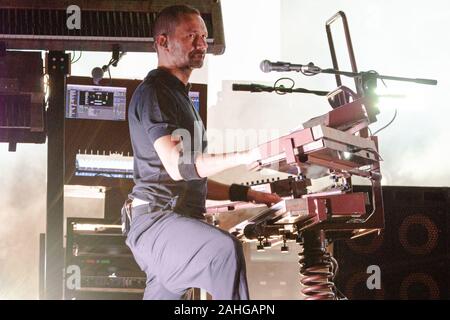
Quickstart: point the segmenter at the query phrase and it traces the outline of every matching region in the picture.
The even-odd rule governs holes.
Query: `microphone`
[[[99,83],[103,78],[104,72],[106,72],[108,70],[109,66],[105,65],[102,68],[98,67],[93,68],[91,72],[92,77],[95,85],[99,85]]]
[[[292,64],[288,62],[272,62],[268,60],[263,60],[260,65],[260,69],[264,72],[267,73],[272,71],[283,72],[287,72],[292,71],[301,72],[318,73],[322,70],[318,67],[314,66],[314,64],[310,63],[307,65],[296,64]]]
[[[236,83],[232,84],[232,90],[235,91],[243,91],[258,92],[267,91],[267,90],[269,87],[263,85],[255,84],[241,84]]]

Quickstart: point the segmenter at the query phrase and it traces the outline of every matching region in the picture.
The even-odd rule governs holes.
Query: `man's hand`
[[[252,189],[249,189],[247,195],[248,201],[250,202],[257,203],[255,204],[263,203],[267,205],[269,207],[281,201],[283,199],[274,193],[268,193],[256,191]]]

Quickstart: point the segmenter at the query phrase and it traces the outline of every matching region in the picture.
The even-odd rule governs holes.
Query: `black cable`
[[[113,82],[112,84],[112,79],[111,75],[110,68],[108,68],[108,72],[110,81],[110,86],[112,86]]]
[[[326,96],[330,93],[327,91],[313,91],[301,88],[295,88],[297,89],[292,89],[292,92],[299,93],[308,93],[320,96]]]
[[[275,93],[279,94],[280,95],[285,95],[287,92],[280,91],[277,86],[279,81],[286,80],[291,81],[292,85],[288,88],[286,89],[293,89],[295,85],[295,81],[291,78],[286,77],[282,77],[275,81],[274,85],[273,86]],[[282,85],[281,86],[283,88],[287,88]]]
[[[362,150],[370,151],[374,153],[375,153],[378,158],[378,161],[384,161],[384,160],[381,156],[378,151],[370,148],[363,148]]]
[[[82,53],[84,52],[80,51],[80,54],[77,60],[74,61],[74,63],[78,62],[81,58],[82,57]]]
[[[333,267],[333,275],[332,279],[333,283],[334,283],[335,279],[339,272],[339,265],[337,261],[334,257],[330,255],[330,259],[332,263]],[[340,300],[348,300],[348,299],[339,289],[336,285],[335,283],[333,287],[333,288],[336,298],[338,298]]]
[[[306,76],[313,76],[318,74],[319,73],[321,72],[313,72],[309,71],[301,70],[301,73]]]
[[[374,135],[375,135],[381,131],[385,129],[393,123],[397,116],[398,111],[397,110],[396,108],[395,111],[395,112],[393,117],[388,124],[387,124],[383,127],[374,132],[373,136]]]
[[[74,58],[71,60],[71,64],[73,64],[77,62],[81,59],[82,55],[82,51],[80,51],[80,54],[76,60],[75,59],[75,58]],[[74,52],[74,57],[75,57],[75,50]]]

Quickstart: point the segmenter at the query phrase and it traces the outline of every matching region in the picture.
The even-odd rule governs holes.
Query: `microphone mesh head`
[[[271,67],[270,62],[269,60],[263,60],[260,64],[260,68],[263,72],[267,73],[271,71]]]
[[[98,67],[94,67],[96,68],[93,68],[91,73],[93,80],[95,84],[98,84],[101,79],[103,79],[104,72],[102,68]]]

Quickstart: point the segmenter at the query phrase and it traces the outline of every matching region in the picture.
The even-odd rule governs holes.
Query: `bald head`
[[[153,29],[153,37],[155,38],[160,35],[170,35],[174,32],[176,27],[180,22],[183,16],[188,15],[196,15],[200,16],[200,12],[196,9],[190,6],[186,5],[175,5],[164,8],[158,15],[154,24]]]

